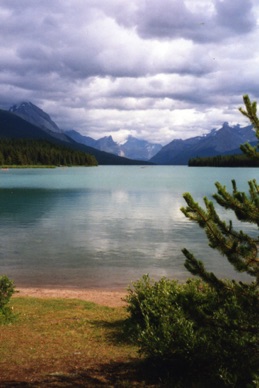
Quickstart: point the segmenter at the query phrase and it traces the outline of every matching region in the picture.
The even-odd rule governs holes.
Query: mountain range
[[[108,165],[131,165],[150,164],[150,163],[142,161],[130,159],[99,150],[90,146],[77,142],[67,135],[66,132],[61,130],[54,121],[52,121],[49,115],[39,108],[30,102],[22,102],[21,104],[12,106],[8,111],[4,110],[0,110],[0,138],[19,138],[44,140],[68,147],[72,149],[79,150],[95,156],[99,164]]]
[[[127,140],[123,145],[119,144],[113,141],[112,136],[107,136],[96,140],[90,137],[81,135],[80,133],[74,130],[64,131],[58,127],[58,125],[52,120],[48,114],[31,102],[22,102],[22,103],[14,105],[8,111],[18,116],[45,131],[51,131],[51,135],[68,142],[68,138],[69,138],[80,144],[92,147],[101,151],[107,152],[118,156],[130,159],[147,161],[157,153],[162,147],[162,145],[150,143],[144,140],[140,140],[131,136]]]
[[[9,108],[9,112],[0,110],[0,137],[5,137],[42,139],[51,141],[68,146],[74,149],[80,150],[95,156],[99,164],[143,164],[174,165],[187,165],[190,158],[242,153],[239,148],[241,144],[248,142],[252,144],[256,143],[257,139],[254,131],[251,125],[241,128],[239,124],[232,127],[227,123],[224,123],[220,129],[212,129],[208,134],[185,139],[175,139],[171,142],[163,147],[159,144],[152,143],[129,136],[125,143],[121,144],[116,143],[110,135],[96,140],[88,136],[84,136],[75,130],[64,131],[52,120],[48,114],[35,105],[30,102],[23,102]]]
[[[112,136],[106,136],[96,140],[90,137],[81,135],[81,134],[74,130],[64,132],[74,140],[81,143],[98,149],[102,151],[109,152],[116,155],[127,158],[140,160],[147,161],[159,152],[162,148],[162,144],[151,143],[145,140],[138,139],[130,135],[122,145],[118,143],[113,140]]]
[[[174,140],[162,148],[155,156],[149,160],[155,164],[164,165],[187,165],[190,158],[220,155],[241,154],[240,145],[247,142],[253,144],[257,142],[257,139],[252,125],[241,128],[239,124],[231,127],[226,121],[220,129],[212,129],[207,135],[189,138],[185,140],[179,139]]]

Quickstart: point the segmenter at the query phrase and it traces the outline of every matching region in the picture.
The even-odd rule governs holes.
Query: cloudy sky
[[[0,0],[0,107],[5,109],[24,100],[32,102],[47,112],[60,128],[76,130],[95,139],[111,134],[116,141],[123,141],[128,134],[154,142],[166,144],[176,138],[186,138],[205,133],[214,128],[220,127],[223,122],[246,124],[246,120],[237,110],[242,104],[242,95],[246,93],[259,102],[259,0],[51,0]]]

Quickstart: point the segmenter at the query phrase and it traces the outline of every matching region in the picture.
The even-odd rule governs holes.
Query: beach
[[[125,306],[126,302],[122,300],[126,295],[127,291],[125,290],[120,290],[86,289],[79,289],[75,288],[71,289],[57,288],[47,288],[17,287],[14,297],[20,297],[27,296],[41,298],[57,298],[74,299],[78,299],[96,303],[105,306],[112,307],[116,307]]]

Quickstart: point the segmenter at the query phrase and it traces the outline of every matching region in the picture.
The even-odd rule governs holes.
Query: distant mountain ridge
[[[252,125],[241,128],[239,124],[231,127],[226,121],[220,129],[212,129],[207,135],[189,138],[185,140],[179,139],[174,140],[162,148],[155,156],[150,159],[151,162],[161,165],[187,165],[189,160],[189,159],[197,157],[214,156],[220,155],[235,154],[241,153],[240,149],[240,145],[246,142],[253,143],[258,142],[254,131]]]
[[[38,129],[30,132],[32,136],[43,136],[47,135],[59,142],[67,143],[71,147],[90,153],[95,156],[100,164],[140,164],[148,161],[152,164],[165,165],[187,165],[190,158],[224,155],[241,153],[240,149],[240,145],[248,142],[252,144],[258,142],[255,133],[251,125],[241,128],[239,124],[232,127],[226,122],[220,129],[213,129],[206,135],[189,138],[184,140],[180,139],[175,139],[171,142],[163,147],[159,144],[152,143],[129,136],[124,144],[116,143],[110,135],[96,140],[88,136],[84,136],[74,130],[64,131],[52,120],[48,114],[30,102],[22,102],[21,104],[13,105],[9,110],[9,114],[16,116]],[[22,135],[17,133],[17,128],[12,127],[17,136]],[[0,129],[0,137],[2,132],[4,128]],[[42,131],[42,134],[37,133],[37,131]]]
[[[145,140],[138,139],[132,136],[129,136],[126,142],[120,146],[121,150],[125,156],[126,155],[128,156],[127,157],[135,159],[138,155],[142,154],[142,159],[145,160],[149,160],[155,155],[162,149],[162,145],[158,143],[152,143]]]
[[[86,145],[123,157],[140,160],[147,161],[155,155],[162,149],[162,145],[157,143],[152,143],[145,140],[134,138],[136,137],[130,136],[128,137],[125,143],[121,144],[118,143],[113,140],[112,136],[106,136],[97,140],[87,136],[84,136],[73,130],[64,132],[74,140]]]
[[[81,144],[75,141],[62,132],[61,133],[52,131],[45,126],[44,129],[39,126],[33,124],[19,115],[17,115],[17,109],[15,112],[3,110],[0,109],[0,138],[11,139],[21,139],[44,140],[76,150],[79,150],[91,155],[94,155],[99,164],[106,165],[131,165],[150,164],[150,163],[121,157],[105,152],[96,149],[92,147]]]
[[[99,150],[130,159],[147,161],[157,153],[163,146],[159,144],[154,144],[144,140],[140,140],[131,136],[129,136],[126,142],[121,145],[115,142],[111,136],[107,136],[96,140],[88,136],[84,136],[74,130],[64,131],[58,127],[58,125],[52,120],[48,114],[31,102],[24,101],[19,104],[16,104],[9,108],[9,112],[13,113],[34,125],[38,126],[45,131],[51,131],[61,140],[68,141],[68,137],[79,143],[95,148]]]

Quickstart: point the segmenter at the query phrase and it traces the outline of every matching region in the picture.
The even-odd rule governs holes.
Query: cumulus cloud
[[[127,3],[122,0],[24,0],[1,0],[0,7],[0,105],[4,109],[22,100],[29,100],[48,112],[61,128],[78,130],[83,134],[96,138],[111,134],[120,141],[128,134],[165,144],[176,138],[185,138],[206,132],[225,121],[243,123],[237,108],[242,102],[242,94],[249,93],[252,98],[258,98],[258,66],[259,58],[257,54],[259,6],[255,0],[209,0],[160,0],[133,0]]]

